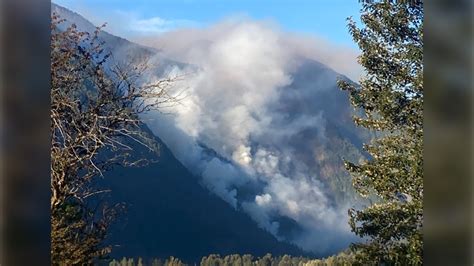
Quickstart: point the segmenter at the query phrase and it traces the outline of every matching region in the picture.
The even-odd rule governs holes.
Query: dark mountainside
[[[157,137],[157,141],[161,143],[159,162],[143,168],[120,168],[109,172],[99,185],[113,190],[107,197],[112,202],[124,202],[128,210],[113,227],[108,240],[109,245],[119,245],[114,247],[111,257],[141,257],[146,258],[175,256],[187,262],[199,262],[202,257],[214,253],[223,255],[239,253],[260,256],[270,253],[276,256],[284,254],[310,256],[318,256],[330,254],[308,254],[292,244],[278,241],[273,235],[261,228],[243,211],[236,209],[201,185],[199,176],[195,175],[179,162],[168,148]],[[282,120],[275,123],[285,123],[302,115],[323,112],[326,123],[326,142],[311,141],[316,133],[313,128],[299,133],[301,138],[288,140],[290,146],[299,151],[299,157],[332,192],[330,196],[335,205],[359,200],[352,189],[351,181],[342,164],[342,158],[355,161],[362,156],[361,143],[365,137],[354,127],[350,117],[351,111],[347,94],[338,89],[335,82],[338,74],[316,61],[306,60],[295,70],[293,81],[281,95],[281,101],[274,108],[275,112],[281,113]],[[104,32],[100,36],[106,42],[105,46],[114,54],[114,59],[121,60],[131,57],[151,57],[157,54],[157,50],[136,44]],[[52,11],[71,22],[75,23],[80,30],[93,32],[96,28],[82,16],[52,3]],[[280,235],[289,236],[300,230],[296,222],[288,218],[281,218]],[[163,71],[171,63],[180,64],[165,58],[160,58],[157,72]]]
[[[273,235],[258,227],[254,221],[246,214],[233,208],[227,203],[201,186],[198,182],[198,178],[188,171],[172,154],[164,144],[160,142],[160,151],[159,162],[142,168],[120,168],[108,173],[102,183],[111,189],[110,200],[114,202],[124,202],[127,207],[127,211],[113,227],[108,243],[120,245],[113,250],[112,257],[141,257],[146,258],[175,256],[187,262],[198,262],[202,257],[212,253],[223,254],[231,254],[236,253],[260,256],[270,253],[277,255],[289,254],[296,255],[311,255],[288,243],[279,242]]]

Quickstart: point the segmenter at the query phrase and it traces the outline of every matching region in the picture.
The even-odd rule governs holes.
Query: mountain
[[[349,176],[344,167],[343,160],[356,161],[368,155],[363,149],[363,145],[370,137],[368,133],[355,126],[352,120],[353,111],[347,93],[339,89],[336,84],[339,78],[353,83],[350,79],[338,73],[317,61],[302,58],[299,67],[292,72],[292,82],[283,89],[279,100],[272,110],[280,117],[285,117],[279,123],[288,124],[303,117],[320,114],[325,117],[324,133],[317,127],[311,128],[299,132],[297,137],[290,140],[288,145],[299,152],[295,156],[309,167],[308,172],[316,173],[320,180],[329,187],[331,192],[329,195],[335,202],[340,204],[358,202],[363,201],[354,190]],[[312,136],[323,133],[323,140]]]
[[[240,253],[261,256],[270,253],[277,255],[289,254],[296,255],[312,255],[291,244],[278,241],[273,235],[261,228],[244,212],[237,210],[202,186],[194,175],[176,159],[164,143],[156,136],[156,140],[160,145],[159,161],[142,168],[121,168],[110,171],[95,185],[109,188],[113,191],[107,196],[107,200],[113,203],[126,203],[126,212],[114,225],[106,242],[114,246],[111,256],[115,258],[128,257],[141,257],[146,258],[175,256],[187,262],[199,262],[202,257],[213,253],[224,254]],[[145,47],[107,33],[102,31],[101,36],[106,42],[106,48],[115,53],[122,52],[122,47],[127,47],[128,53],[152,56],[156,52],[151,48]],[[70,23],[75,23],[80,30],[90,31],[95,29],[94,25],[76,13],[52,3],[52,10]],[[160,65],[164,67],[174,61],[168,60]],[[145,125],[144,130],[152,134]]]
[[[158,257],[165,258],[171,256],[178,257],[187,262],[198,262],[204,256],[215,253],[220,254],[231,254],[236,253],[262,256],[268,253],[279,255],[287,254],[312,256],[293,245],[278,241],[273,235],[258,227],[254,221],[246,214],[233,208],[226,202],[201,186],[198,178],[191,173],[178,161],[164,144],[160,142],[160,153],[158,162],[142,168],[120,168],[107,173],[105,179],[99,184],[112,190],[109,201],[126,203],[127,211],[113,227],[108,242],[119,246],[113,249],[112,257],[136,257],[140,256],[146,258]]]
[[[182,66],[183,64],[166,58],[160,55],[158,50],[156,49],[141,45],[131,42],[126,39],[110,34],[104,30],[99,31],[99,39],[104,42],[104,47],[106,51],[112,53],[112,60],[107,61],[109,68],[111,64],[120,63],[128,63],[129,61],[144,60],[149,60],[153,59],[153,67],[157,75],[161,75],[165,71],[168,66],[173,65]],[[77,13],[54,3],[51,3],[51,13],[59,15],[61,19],[65,19],[65,21],[59,25],[58,25],[60,29],[65,29],[74,23],[79,30],[86,32],[93,33],[97,27],[89,21]]]
[[[324,251],[306,248],[307,252],[291,243],[301,243],[296,240],[302,237],[319,238],[305,233],[309,224],[301,225],[301,221],[275,211],[271,214],[277,216],[271,220],[279,225],[277,232],[272,232],[257,223],[241,205],[232,206],[214,191],[210,185],[205,183],[202,173],[185,164],[169,142],[158,133],[156,139],[161,145],[160,161],[142,168],[122,168],[111,171],[96,185],[113,190],[108,197],[109,202],[124,202],[128,210],[113,227],[107,242],[112,245],[117,245],[113,250],[111,257],[178,257],[187,262],[198,262],[201,257],[214,253],[223,255],[239,253],[260,256],[270,253],[274,255],[288,255],[323,256],[347,246],[347,239]],[[351,120],[352,110],[346,93],[337,88],[336,81],[341,75],[317,61],[301,58],[299,65],[291,72],[292,80],[282,89],[278,99],[270,105],[268,111],[275,115],[269,126],[277,131],[292,130],[296,121],[303,121],[307,117],[322,117],[325,123],[301,127],[289,137],[284,136],[276,138],[264,135],[258,140],[250,140],[249,147],[274,148],[276,141],[282,154],[289,154],[297,164],[280,171],[290,177],[297,171],[307,173],[324,191],[328,199],[327,207],[354,206],[363,202],[353,190],[351,180],[343,166],[343,159],[356,161],[365,156],[362,150],[362,144],[369,136],[355,127]],[[153,59],[157,64],[153,70],[158,76],[172,66],[183,66],[187,65],[165,58],[158,50],[137,44],[102,31],[100,37],[105,43],[105,48],[114,54],[112,63],[143,58]],[[65,26],[74,22],[81,31],[95,31],[95,26],[77,13],[52,3],[52,10],[67,20]],[[241,186],[236,194],[237,200],[254,200],[263,186],[261,180],[249,182]],[[215,158],[224,163],[235,166],[228,158],[203,142],[197,144],[209,160]],[[320,242],[326,241],[322,231]],[[302,242],[311,242],[315,239],[306,239]]]

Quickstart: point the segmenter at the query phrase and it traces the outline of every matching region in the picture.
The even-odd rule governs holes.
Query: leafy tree
[[[79,32],[74,24],[63,30],[58,27],[64,21],[53,13],[51,28],[51,190],[51,256],[53,265],[78,265],[90,264],[110,252],[110,247],[102,247],[102,241],[106,236],[108,227],[116,215],[118,210],[115,206],[92,206],[89,199],[102,192],[90,185],[92,181],[115,165],[133,166],[142,165],[147,162],[146,158],[136,158],[132,155],[133,147],[138,145],[147,147],[151,153],[158,152],[157,146],[153,139],[141,130],[142,124],[138,114],[160,107],[162,103],[170,100],[166,93],[166,86],[172,80],[164,80],[151,84],[143,83],[139,78],[146,68],[146,64],[131,67],[118,65],[109,69],[104,66],[110,55],[104,52],[103,42],[99,40],[100,27],[93,33]]]
[[[349,209],[351,229],[358,235],[369,239],[365,243],[353,244],[357,263],[366,264],[412,265],[422,264],[423,178],[423,21],[423,2],[418,0],[411,1],[362,1],[361,18],[364,27],[358,28],[353,20],[349,18],[349,30],[362,52],[358,60],[365,70],[365,75],[360,81],[360,87],[344,81],[339,81],[339,87],[350,92],[351,103],[357,110],[361,110],[363,114],[354,117],[355,124],[380,133],[369,144],[364,146],[370,155],[369,159],[359,164],[345,161],[346,167],[353,176],[353,183],[357,191],[365,196],[375,194],[380,200],[362,210]]]

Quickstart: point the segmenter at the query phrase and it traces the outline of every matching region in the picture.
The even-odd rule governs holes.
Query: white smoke
[[[178,30],[139,41],[162,50],[162,55],[190,65],[184,68],[172,67],[167,71],[170,75],[187,73],[185,80],[176,84],[177,91],[185,88],[185,98],[166,115],[158,113],[149,114],[145,119],[151,128],[166,144],[183,164],[202,178],[201,183],[235,208],[244,210],[261,226],[280,239],[286,239],[280,234],[278,217],[287,217],[296,221],[305,232],[286,238],[306,249],[322,251],[346,244],[353,236],[348,232],[346,207],[335,207],[328,198],[327,191],[319,180],[305,165],[296,159],[297,150],[288,145],[289,140],[297,138],[299,133],[307,129],[314,129],[314,139],[323,143],[326,137],[324,113],[317,113],[301,115],[294,119],[285,118],[283,112],[276,112],[271,108],[277,105],[282,93],[293,80],[292,75],[302,58],[317,60],[350,77],[357,77],[361,72],[355,60],[356,53],[351,50],[334,47],[329,43],[313,38],[283,32],[270,22],[262,22],[245,19],[232,19],[207,28]],[[335,85],[333,79],[328,79],[313,89],[322,90]],[[248,186],[258,188],[255,192],[241,192]]]
[[[232,17],[206,28],[181,28],[155,36],[145,36],[131,38],[136,42],[160,49],[167,57],[176,59],[178,61],[201,65],[203,57],[207,59],[210,55],[210,46],[217,41],[223,41],[220,45],[228,45],[227,48],[244,48],[246,38],[256,38],[249,41],[256,41],[251,50],[238,51],[225,55],[229,60],[234,59],[243,60],[243,64],[252,57],[253,53],[271,45],[273,49],[266,51],[275,55],[274,59],[278,61],[285,60],[287,64],[296,56],[312,59],[322,63],[353,80],[359,80],[363,70],[357,61],[359,51],[339,45],[314,35],[299,34],[281,31],[273,21],[257,21],[244,17]],[[249,59],[236,58],[238,55],[247,56]],[[232,39],[233,44],[228,43]],[[263,46],[257,48],[259,44]],[[287,69],[292,67],[287,65]]]

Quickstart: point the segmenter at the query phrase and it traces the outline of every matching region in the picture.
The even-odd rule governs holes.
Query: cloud
[[[72,6],[71,10],[74,10],[88,18],[94,25],[98,26],[107,23],[106,31],[112,34],[125,37],[132,40],[146,36],[161,34],[163,33],[181,28],[202,26],[202,24],[196,21],[176,18],[166,18],[158,16],[145,17],[139,12],[131,10],[112,9],[105,13],[98,13],[98,11],[90,7],[79,2],[69,3],[68,6]]]
[[[138,14],[133,12],[115,11],[114,19],[116,20],[119,19],[126,22],[125,27],[120,30],[124,31],[122,35],[133,37],[154,34],[158,34],[184,27],[195,27],[199,25],[199,23],[190,20],[180,19],[165,19],[157,16],[148,18],[141,18]]]
[[[281,30],[272,22],[239,18],[227,20],[205,28],[180,29],[154,36],[147,36],[139,39],[142,43],[158,48],[162,51],[157,60],[164,57],[187,63],[187,67],[169,66],[167,74],[187,73],[187,79],[175,84],[176,92],[186,88],[185,96],[181,103],[173,108],[170,115],[155,113],[148,114],[146,118],[150,127],[166,144],[183,164],[202,178],[203,185],[237,209],[245,211],[261,226],[280,239],[285,239],[297,244],[307,250],[322,252],[344,247],[354,238],[347,224],[347,206],[336,206],[329,196],[330,192],[312,169],[316,167],[311,163],[318,152],[310,143],[326,143],[326,113],[308,108],[306,113],[292,113],[281,109],[283,105],[290,109],[315,102],[318,92],[335,87],[336,73],[321,68],[311,69],[322,77],[317,82],[310,84],[298,91],[289,91],[296,74],[305,62],[318,61],[350,77],[357,77],[361,73],[355,59],[357,53],[349,49],[334,46],[330,43],[316,38],[288,33]],[[302,233],[289,235],[281,231],[280,217],[285,217],[296,222],[302,229]],[[305,95],[299,102],[292,99],[296,95]],[[310,132],[310,137],[302,137],[305,132]]]
[[[352,48],[347,47],[332,43],[328,40],[313,35],[288,32],[283,32],[273,21],[254,21],[246,17],[240,16],[229,18],[216,24],[206,27],[186,27],[167,32],[159,37],[151,35],[134,38],[134,40],[142,44],[161,49],[166,53],[166,56],[173,58],[179,61],[195,64],[200,64],[203,54],[208,51],[210,43],[215,43],[216,38],[220,38],[226,35],[230,38],[239,34],[239,29],[246,31],[246,35],[239,35],[240,39],[233,39],[234,48],[243,48],[244,43],[246,37],[250,37],[258,31],[261,31],[264,35],[255,37],[249,41],[260,41],[264,38],[269,38],[269,32],[274,36],[263,42],[275,44],[280,51],[286,51],[286,53],[279,53],[280,59],[284,60],[289,57],[293,58],[298,56],[315,60],[322,63],[347,76],[353,80],[358,80],[362,73],[362,68],[357,62],[358,51]],[[243,56],[242,63],[245,63],[245,58],[251,58],[251,50],[243,49],[232,54]],[[241,54],[244,52],[249,54]]]

